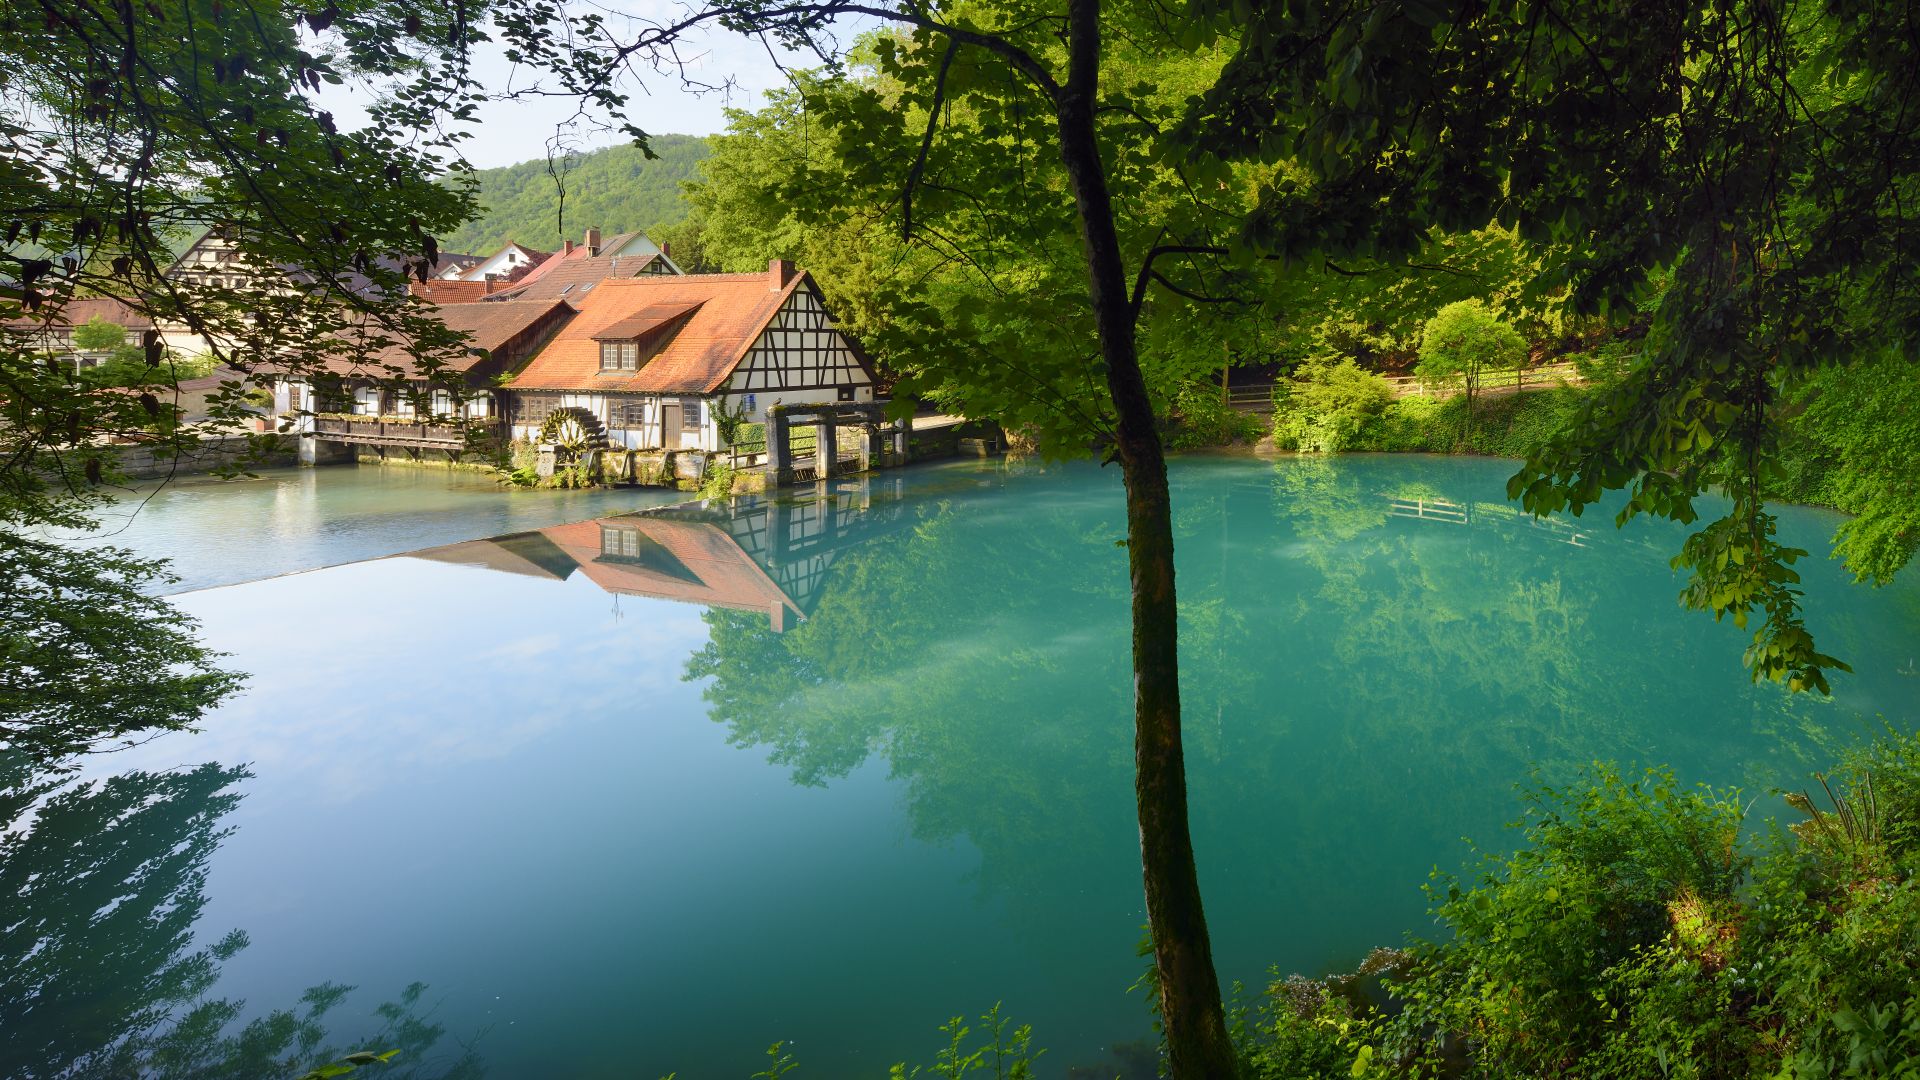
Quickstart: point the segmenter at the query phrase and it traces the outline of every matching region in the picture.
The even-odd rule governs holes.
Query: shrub
[[[1324,453],[1363,448],[1372,429],[1394,399],[1392,388],[1384,378],[1364,370],[1351,360],[1315,358],[1302,365],[1296,377],[1276,387],[1274,438],[1278,448]]]
[[[1818,777],[1818,793],[1787,796],[1804,819],[1743,842],[1744,804],[1736,792],[1681,788],[1667,771],[1632,781],[1600,767],[1566,790],[1542,788],[1526,797],[1525,847],[1489,861],[1477,885],[1439,876],[1429,892],[1445,937],[1415,945],[1399,976],[1388,980],[1389,1003],[1333,993],[1343,980],[1275,982],[1245,1046],[1257,1076],[1327,1075],[1345,1060],[1354,1075],[1794,1078],[1911,1075],[1920,1053],[1920,736],[1892,736],[1851,755],[1837,782]]]
[[[1529,354],[1526,342],[1515,329],[1497,317],[1481,300],[1463,300],[1443,306],[1422,328],[1416,371],[1425,380],[1436,382],[1458,381],[1464,386],[1468,415],[1481,380],[1489,371],[1515,369],[1525,364]]]
[[[712,458],[708,463],[698,491],[699,498],[706,501],[723,500],[731,497],[736,471],[730,463],[720,458]]]
[[[1176,392],[1166,438],[1167,444],[1172,450],[1229,445],[1258,438],[1262,424],[1258,419],[1223,402],[1218,387],[1200,383],[1186,385]]]

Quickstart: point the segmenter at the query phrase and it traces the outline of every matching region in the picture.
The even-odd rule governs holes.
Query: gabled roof
[[[568,579],[577,567],[574,561],[539,532],[524,532],[483,540],[471,541],[416,551],[400,557],[417,558],[502,572],[562,581]]]
[[[642,514],[626,517],[595,520],[547,528],[540,532],[569,556],[582,573],[605,591],[767,613],[778,604],[799,613],[798,606],[726,531],[711,523],[682,521]],[[638,533],[635,555],[611,555],[603,551],[602,528]]]
[[[445,366],[448,370],[466,372],[483,359],[481,350],[491,354],[548,319],[560,325],[573,316],[571,307],[558,301],[488,304],[452,304],[435,306],[434,313],[447,328],[468,334],[469,348]],[[414,360],[404,344],[394,343],[371,351],[363,361],[343,358],[330,359],[325,366],[338,375],[360,375],[379,378],[392,377],[394,367],[404,372],[413,370]],[[366,338],[386,337],[382,331],[370,328],[363,333]]]
[[[602,281],[630,278],[647,273],[660,256],[586,256],[586,248],[576,248],[574,252],[553,256],[517,281],[501,287],[490,299],[509,300],[562,299],[576,303]]]
[[[477,302],[499,289],[498,283],[457,279],[432,278],[425,282],[414,281],[409,283],[409,293],[438,304],[452,304]]]
[[[69,327],[82,325],[96,318],[128,329],[143,330],[154,326],[151,317],[119,299],[103,297],[81,297],[71,299],[56,307],[50,305],[38,313],[24,314],[8,320],[9,325],[26,328],[45,325],[51,327]]]
[[[621,392],[708,394],[722,386],[789,297],[802,286],[817,292],[806,273],[796,271],[777,289],[769,273],[672,276],[659,275],[607,281],[573,304],[580,311],[508,385],[517,390],[587,390]],[[657,355],[635,372],[600,372],[600,337],[648,312],[698,305]]]
[[[416,280],[415,275],[422,271],[428,280],[455,267],[470,268],[484,260],[483,256],[459,253],[440,252],[429,265],[422,260],[405,260],[383,255],[374,261],[380,267]],[[221,227],[211,227],[196,238],[164,272],[163,276],[172,277],[182,272],[195,273],[203,272],[203,267],[187,260],[202,249],[228,246],[228,241],[221,234]],[[348,269],[336,276],[339,286],[358,295],[375,296],[384,294],[384,289],[364,274]],[[292,284],[314,284],[322,280],[317,273],[294,263],[279,263],[273,270]],[[255,269],[244,264],[214,268],[205,272],[222,275],[255,273]]]
[[[603,328],[592,335],[595,341],[620,341],[636,339],[648,333],[662,328],[695,312],[704,304],[704,300],[650,304],[635,313]]]

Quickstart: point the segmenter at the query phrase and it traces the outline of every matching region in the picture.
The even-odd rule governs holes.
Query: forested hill
[[[478,218],[439,242],[445,251],[488,254],[512,240],[540,250],[558,250],[561,239],[579,239],[585,227],[598,226],[606,234],[678,223],[689,215],[679,185],[694,175],[697,164],[711,153],[706,139],[694,136],[660,135],[651,140],[657,159],[649,160],[632,145],[615,146],[576,157],[565,175],[565,233],[556,222],[561,199],[545,158],[475,172],[482,212]]]

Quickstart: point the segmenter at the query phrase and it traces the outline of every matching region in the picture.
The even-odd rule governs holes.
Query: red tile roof
[[[153,325],[153,320],[146,314],[118,299],[101,297],[72,298],[56,310],[50,308],[34,314],[27,314],[8,320],[9,325],[24,327],[47,325],[55,327],[79,326],[97,318],[109,323],[131,329],[145,330]]]
[[[539,530],[574,561],[594,583],[611,592],[770,613],[777,603],[798,612],[798,606],[748,555],[726,531],[713,524],[638,515],[630,517],[594,520]],[[635,531],[656,546],[635,559],[603,554],[601,527]]]
[[[585,256],[586,248],[576,248],[574,252],[552,257],[517,282],[500,286],[494,295],[502,300],[533,300],[564,299],[576,303],[601,282],[613,279],[625,279],[645,274],[659,256]]]
[[[619,341],[635,339],[651,331],[659,329],[697,310],[706,301],[695,301],[686,303],[665,303],[651,304],[636,313],[603,328],[592,335],[596,341]]]
[[[796,270],[781,289],[773,289],[769,273],[672,276],[659,275],[607,281],[574,303],[579,312],[508,385],[514,389],[707,394],[722,386],[789,296],[804,284],[811,289],[811,279]],[[600,372],[600,336],[648,311],[697,305],[697,309],[671,337],[660,353],[635,372]]]
[[[487,304],[452,304],[436,305],[433,312],[447,328],[467,334],[470,346],[459,359],[447,363],[448,370],[465,372],[482,360],[480,349],[492,354],[549,317],[560,323],[572,317],[571,308],[559,301],[537,302],[528,301]],[[379,378],[392,377],[394,367],[403,372],[411,371],[415,363],[403,344],[390,344],[369,352],[364,361],[341,358],[327,361],[328,370],[341,375],[362,375]],[[385,337],[385,333],[369,329],[365,335],[370,338]]]

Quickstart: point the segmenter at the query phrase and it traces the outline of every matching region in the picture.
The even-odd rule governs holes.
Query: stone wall
[[[208,473],[220,467],[237,463],[249,449],[249,440],[245,435],[201,440],[197,449],[184,453],[177,458],[157,456],[151,448],[140,445],[127,445],[116,448],[121,470],[130,479],[141,480],[172,476],[198,475]],[[281,439],[279,447],[262,459],[252,463],[253,467],[291,465],[295,463],[295,448],[293,439]]]

